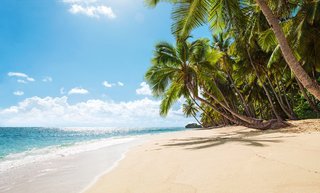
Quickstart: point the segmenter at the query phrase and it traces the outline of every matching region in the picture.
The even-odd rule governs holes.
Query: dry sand
[[[93,186],[88,189],[87,193],[320,193],[320,120],[306,120],[292,122],[296,127],[273,131],[262,132],[242,127],[227,127],[209,130],[193,130],[153,136],[144,144],[130,151],[115,169],[98,180]]]

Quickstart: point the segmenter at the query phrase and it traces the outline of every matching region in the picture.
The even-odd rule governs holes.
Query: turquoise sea
[[[0,172],[16,166],[24,165],[24,163],[28,163],[36,161],[46,156],[52,157],[63,154],[63,155],[74,154],[79,152],[92,150],[104,147],[109,144],[125,142],[127,140],[131,137],[139,136],[149,134],[154,134],[186,130],[183,128],[126,128],[128,129],[120,128],[51,128],[29,127],[0,127]]]

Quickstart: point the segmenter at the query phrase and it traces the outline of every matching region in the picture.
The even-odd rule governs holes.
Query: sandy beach
[[[305,193],[309,192],[316,193],[320,192],[320,120],[303,120],[303,121],[290,122],[296,126],[280,130],[272,130],[263,132],[242,127],[228,127],[206,130],[192,130],[152,136],[143,144],[136,147],[127,153],[125,157],[115,169],[103,176],[92,186],[85,193],[205,193]]]

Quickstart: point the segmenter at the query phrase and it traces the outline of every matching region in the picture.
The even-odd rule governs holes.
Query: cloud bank
[[[28,98],[19,103],[15,106],[0,110],[0,122],[1,126],[34,126],[57,127],[75,127],[79,126],[84,127],[125,127],[129,128],[136,127],[174,126],[183,126],[190,121],[182,116],[181,110],[171,110],[167,118],[161,118],[159,115],[159,101],[157,101],[146,98],[139,100],[124,102],[118,102],[98,100],[88,100],[84,102],[80,102],[75,104],[69,104],[67,95],[62,97],[44,97],[46,98],[34,97]]]

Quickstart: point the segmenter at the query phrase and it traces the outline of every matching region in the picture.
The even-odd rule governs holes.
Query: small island
[[[202,128],[202,126],[196,123],[190,123],[186,125],[185,128]]]

